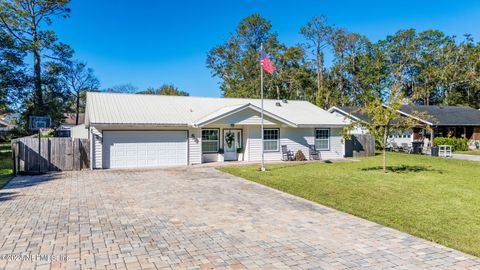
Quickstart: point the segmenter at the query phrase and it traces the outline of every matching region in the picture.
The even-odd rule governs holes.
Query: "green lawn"
[[[476,155],[480,155],[480,150],[473,150],[469,151],[456,151],[453,153],[458,154],[463,154]]]
[[[393,153],[389,153],[388,158],[391,172],[383,174],[380,168],[382,156],[364,158],[357,162],[331,163],[275,164],[267,166],[269,171],[263,173],[258,171],[258,165],[248,166],[225,167],[220,170],[269,186],[372,221],[460,250],[480,257],[480,162],[475,162]]]
[[[11,148],[10,143],[0,143],[0,188],[1,188],[12,178],[13,174],[12,167]]]

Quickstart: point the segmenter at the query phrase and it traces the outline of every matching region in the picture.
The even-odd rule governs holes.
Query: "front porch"
[[[342,127],[323,126],[319,125],[305,127],[301,127],[286,120],[267,113],[264,114],[263,144],[262,141],[261,114],[255,106],[243,106],[225,111],[217,112],[202,119],[197,126],[201,131],[201,163],[232,161],[258,162],[262,160],[262,152],[265,161],[280,161],[284,159],[282,148],[295,153],[300,150],[308,157],[310,148],[314,146],[319,153],[319,159],[328,159],[343,158],[345,151],[342,135]]]
[[[286,150],[293,155],[299,151],[303,153],[307,159],[310,159],[310,148],[314,148],[317,154],[317,159],[326,160],[343,158],[345,154],[345,146],[342,137],[342,128],[325,128],[321,127],[303,128],[294,128],[279,124],[270,124],[264,126],[264,135],[263,148],[265,161],[281,161],[285,159],[284,150]],[[261,161],[262,157],[262,137],[260,125],[209,125],[201,129],[201,149],[202,163],[234,161],[257,162]]]

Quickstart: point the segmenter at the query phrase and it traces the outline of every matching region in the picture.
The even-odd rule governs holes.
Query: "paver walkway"
[[[0,193],[0,269],[94,269],[270,269],[480,269],[480,259],[338,211],[309,202],[209,168],[188,167],[159,170],[99,171],[69,172],[33,177],[16,177]],[[23,261],[10,255],[25,255]]]

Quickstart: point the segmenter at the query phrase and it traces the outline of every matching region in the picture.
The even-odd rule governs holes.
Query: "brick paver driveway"
[[[11,256],[1,256],[0,268],[17,269],[49,268],[84,269],[94,268],[101,269],[209,269],[213,268],[250,269],[353,269],[357,268],[376,269],[451,269],[480,268],[479,259],[343,213],[219,172],[211,168],[192,167],[160,170],[99,171],[69,172],[33,177],[19,177],[10,182],[6,188],[0,191],[0,255],[24,254],[23,261]],[[44,255],[54,255],[50,259]]]

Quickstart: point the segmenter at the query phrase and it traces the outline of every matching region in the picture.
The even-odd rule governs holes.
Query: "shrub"
[[[468,140],[465,138],[455,138],[439,137],[435,137],[433,141],[433,142],[435,146],[442,145],[451,145],[453,151],[467,151],[468,149]]]
[[[299,150],[295,153],[294,158],[294,160],[297,161],[305,161],[306,159],[306,158],[302,151],[300,150]]]

